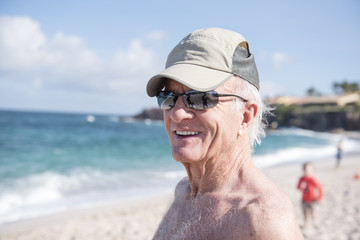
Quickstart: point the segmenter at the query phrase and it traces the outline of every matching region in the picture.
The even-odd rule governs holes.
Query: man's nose
[[[174,106],[171,110],[170,117],[174,122],[180,122],[183,120],[187,119],[191,119],[194,117],[194,113],[193,110],[186,106],[183,99],[183,96],[179,96]]]

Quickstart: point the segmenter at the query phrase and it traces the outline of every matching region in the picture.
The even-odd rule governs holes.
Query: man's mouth
[[[176,134],[180,136],[194,136],[199,134],[199,132],[193,131],[176,131]]]

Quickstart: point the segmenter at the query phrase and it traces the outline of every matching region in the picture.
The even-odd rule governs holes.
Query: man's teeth
[[[184,136],[195,135],[199,134],[199,132],[189,131],[176,131],[176,134]]]

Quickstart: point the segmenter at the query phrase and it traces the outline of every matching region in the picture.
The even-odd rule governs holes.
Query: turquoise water
[[[162,122],[119,122],[116,116],[90,116],[78,114],[37,113],[29,112],[0,111],[0,224],[26,218],[44,215],[65,210],[90,206],[105,202],[131,198],[163,192],[172,192],[175,185],[179,180],[186,175],[182,165],[172,159],[169,142]],[[261,168],[279,164],[327,158],[334,159],[337,143],[341,136],[328,134],[323,134],[297,129],[283,129],[278,131],[270,132],[261,145],[255,148],[253,160]],[[347,152],[356,151],[358,143],[351,140],[347,140],[344,147]]]
[[[1,179],[10,179],[32,174],[37,174],[49,170],[64,174],[76,169],[85,167],[102,171],[126,171],[134,169],[145,169],[151,167],[155,162],[161,165],[168,163],[167,159],[171,157],[165,131],[160,124],[151,126],[140,123],[118,123],[116,117],[96,116],[96,121],[92,123],[86,120],[86,115],[74,115],[38,113],[2,112],[0,122],[1,133],[0,142],[2,164],[7,167],[0,170]]]

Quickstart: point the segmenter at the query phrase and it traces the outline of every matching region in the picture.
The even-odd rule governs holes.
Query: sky
[[[212,27],[220,27],[241,33],[249,41],[250,51],[254,54],[260,77],[260,91],[263,97],[271,97],[283,95],[304,96],[308,88],[313,87],[324,95],[333,95],[332,86],[334,82],[348,81],[360,83],[360,0],[354,0],[307,0],[301,1],[285,0],[275,1],[259,0],[249,1],[233,0],[211,1],[195,0],[170,1],[160,0],[146,1],[134,0],[130,1],[100,0],[75,1],[21,0],[0,0],[0,109],[15,110],[67,112],[102,114],[129,115],[136,114],[148,107],[156,107],[156,99],[147,97],[145,89],[147,81],[154,75],[164,69],[167,55],[180,40],[194,30]]]

